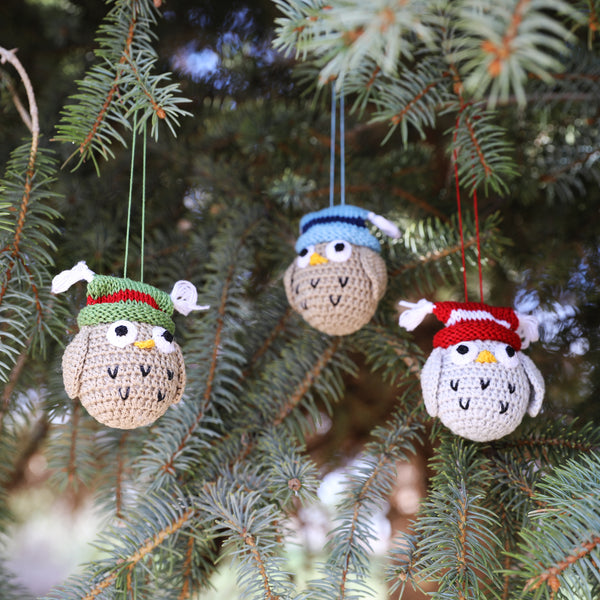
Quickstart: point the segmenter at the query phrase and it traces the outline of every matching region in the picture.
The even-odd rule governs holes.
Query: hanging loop
[[[133,117],[133,129],[129,188],[127,218],[125,247],[123,273],[125,279],[127,276],[127,272],[129,252],[129,246],[131,234],[131,223],[135,158],[137,135],[137,110]],[[141,221],[140,263],[140,282],[143,282],[144,276],[144,249],[145,229],[146,195],[146,165],[147,131],[146,120],[144,120],[142,128],[143,135],[142,160],[142,198]]]
[[[460,189],[458,162],[458,150],[456,145],[461,115],[459,114],[456,121],[455,130],[453,140],[454,145],[453,154],[453,165],[455,181],[457,207],[461,248],[463,279],[465,302],[468,302],[468,292],[466,266],[465,248]],[[477,251],[478,276],[479,282],[480,302],[484,303],[481,250],[477,192],[475,176],[473,172],[473,186],[472,190],[473,196],[473,208],[475,223]]]
[[[330,180],[329,197],[330,207],[334,206],[335,202],[335,145],[337,128],[336,124],[337,100],[336,96],[335,83],[331,84],[331,113],[330,136]],[[341,93],[339,98],[340,112],[339,120],[340,128],[340,204],[345,205],[345,120],[344,97]]]

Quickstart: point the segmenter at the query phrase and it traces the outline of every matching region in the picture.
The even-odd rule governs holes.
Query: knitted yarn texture
[[[300,222],[300,234],[295,246],[296,252],[300,253],[302,249],[315,244],[337,240],[344,240],[356,245],[369,247],[374,251],[379,253],[381,249],[380,244],[376,237],[372,235],[367,226],[367,220],[372,213],[365,209],[351,205],[344,204],[330,207],[304,215]]]
[[[425,406],[431,416],[436,417],[455,434],[474,441],[483,442],[499,439],[515,430],[525,415],[536,416],[541,409],[545,388],[543,377],[532,361],[520,349],[538,338],[537,325],[534,318],[520,314],[508,307],[495,307],[480,303],[441,302],[435,304],[422,299],[416,304],[405,302],[399,303],[409,309],[400,315],[400,325],[411,331],[429,314],[433,314],[446,326],[434,336],[434,347],[421,372],[421,384]]]
[[[171,316],[174,310],[173,301],[168,294],[148,284],[126,278],[120,278],[96,274],[87,286],[87,304],[80,312],[78,316],[78,326],[109,323],[122,319],[147,323],[163,327],[173,333],[175,329]]]
[[[339,241],[337,245],[342,253],[349,255],[346,260],[340,261],[326,257],[335,253],[336,241],[317,244],[311,251],[295,260],[286,271],[284,277],[284,286],[289,303],[311,326],[329,335],[348,335],[358,330],[370,321],[376,311],[378,303],[385,292],[387,281],[387,272],[385,263],[378,253],[368,247],[352,245],[348,242]]]
[[[167,408],[181,399],[186,383],[185,367],[181,350],[169,334],[158,343],[152,343],[157,334],[157,327],[147,323],[119,321],[113,324],[84,325],[65,350],[62,361],[64,385],[69,397],[79,399],[92,417],[107,426],[120,429],[130,429],[151,424],[166,412]],[[135,330],[137,337],[123,347],[116,347],[109,342],[112,330],[129,325],[129,333]]]
[[[285,273],[283,281],[289,303],[310,325],[329,335],[348,335],[358,330],[370,321],[387,286],[387,274],[385,264],[380,256],[381,248],[379,240],[369,231],[368,222],[377,227],[380,231],[393,238],[400,238],[400,232],[395,224],[383,217],[365,209],[353,205],[341,204],[304,215],[300,222],[300,235],[295,245],[298,256]]]
[[[541,374],[529,357],[520,352],[507,350],[508,346],[502,342],[477,340],[445,348],[435,348],[427,360],[421,372],[421,385],[426,409],[432,417],[436,417],[455,434],[474,441],[483,442],[499,439],[514,431],[521,422],[526,412],[531,416],[536,416],[541,408],[544,391],[544,382]]]

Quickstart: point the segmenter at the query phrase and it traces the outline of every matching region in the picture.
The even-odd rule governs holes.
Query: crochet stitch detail
[[[320,224],[327,224],[342,223],[357,227],[366,227],[365,219],[358,217],[330,216],[324,216],[312,219],[303,224],[301,233],[305,233],[314,226]]]
[[[174,305],[170,295],[148,284],[126,278],[120,278],[104,275],[96,275],[88,285],[87,305],[80,311],[77,321],[79,326],[109,323],[122,319],[137,322],[141,322],[163,327],[173,334],[175,330],[175,325],[171,318],[174,310]]]
[[[446,348],[462,341],[485,340],[494,340],[503,342],[511,346],[516,350],[521,350],[521,339],[517,331],[519,327],[519,320],[514,310],[508,307],[497,307],[475,302],[439,302],[434,305],[433,312],[437,318],[445,324],[445,328],[436,334],[433,341],[434,347],[441,347]]]
[[[106,303],[112,303],[125,301],[129,300],[148,304],[155,309],[160,310],[158,305],[151,295],[133,290],[121,290],[121,291],[94,299],[91,295],[87,297],[87,305]]]

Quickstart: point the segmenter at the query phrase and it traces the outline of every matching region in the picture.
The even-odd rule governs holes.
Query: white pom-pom
[[[518,335],[522,338],[522,348],[524,349],[528,347],[531,342],[535,342],[539,340],[539,334],[538,321],[536,317],[532,315],[527,315],[516,312],[519,323],[517,330]]]
[[[399,316],[399,325],[409,331],[413,330],[424,320],[427,315],[432,314],[435,304],[425,299],[421,299],[416,303],[412,303],[400,300],[399,305],[410,309],[405,311]]]
[[[390,237],[397,239],[401,237],[400,229],[393,223],[387,219],[383,217],[372,212],[367,215],[368,220],[381,230],[384,233]]]
[[[176,310],[182,314],[187,316],[192,310],[206,310],[211,307],[208,305],[197,305],[198,294],[196,288],[191,282],[184,280],[180,280],[175,283],[172,291],[170,295]]]
[[[89,269],[84,261],[79,261],[73,268],[64,271],[55,276],[52,281],[51,291],[54,295],[65,291],[71,287],[74,283],[85,280],[89,283],[94,278],[95,273]]]

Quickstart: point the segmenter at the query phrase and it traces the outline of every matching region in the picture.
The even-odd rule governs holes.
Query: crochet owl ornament
[[[295,245],[297,256],[284,274],[284,286],[289,303],[311,326],[329,335],[348,335],[358,330],[368,322],[374,314],[387,286],[387,268],[380,255],[381,249],[379,241],[368,229],[369,222],[375,225],[384,233],[393,238],[401,237],[398,228],[388,220],[365,209],[343,203],[304,215],[300,222],[300,235]]]
[[[185,365],[180,347],[174,340],[175,326],[171,318],[174,310],[186,315],[192,310],[205,310],[208,306],[196,306],[197,294],[195,287],[188,281],[177,281],[170,295],[147,284],[129,279],[94,274],[83,261],[72,268],[57,275],[52,281],[52,293],[59,293],[68,289],[74,282],[87,280],[87,304],[78,314],[79,331],[64,352],[62,363],[64,386],[70,398],[78,398],[91,416],[104,425],[120,429],[132,429],[150,424],[163,415],[169,406],[180,401],[186,384]]]
[[[493,307],[482,303],[439,302],[435,304],[423,299],[416,303],[400,302],[401,306],[409,308],[400,315],[399,325],[410,331],[417,327],[427,315],[432,313],[446,326],[433,337],[434,348],[423,367],[420,378],[425,407],[432,417],[438,417],[444,425],[454,433],[467,439],[479,442],[496,440],[514,431],[527,413],[534,418],[541,409],[545,388],[543,377],[530,358],[520,350],[538,339],[538,326],[535,317],[520,314],[507,307]]]

